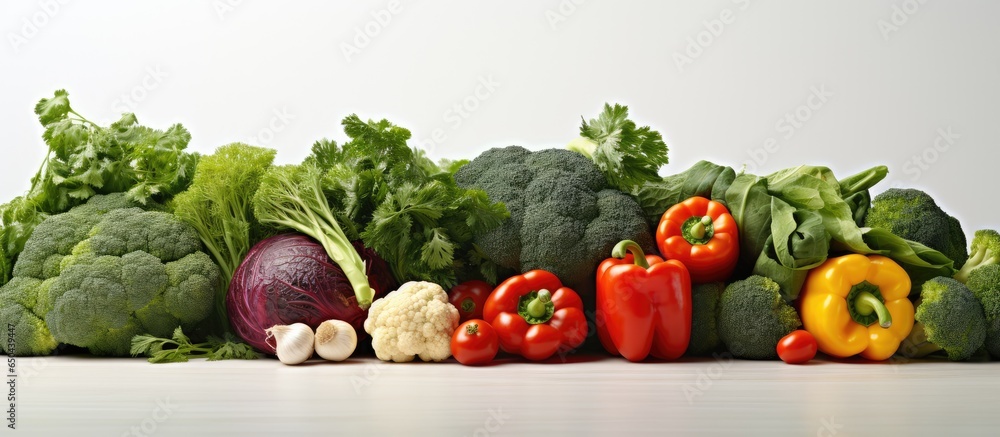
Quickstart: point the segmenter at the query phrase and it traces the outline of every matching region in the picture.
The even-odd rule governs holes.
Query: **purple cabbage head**
[[[362,339],[365,335],[363,324],[368,312],[359,308],[352,286],[340,268],[329,258],[322,245],[309,237],[299,234],[285,234],[268,238],[255,245],[235,272],[227,294],[226,303],[231,325],[235,333],[250,345],[265,353],[274,354],[275,348],[266,341],[265,330],[275,325],[287,325],[300,322],[315,328],[324,321],[337,318],[351,324]],[[370,284],[377,299],[395,288],[396,284],[385,261],[356,241],[353,245],[365,263]]]

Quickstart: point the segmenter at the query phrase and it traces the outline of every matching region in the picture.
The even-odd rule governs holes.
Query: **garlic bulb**
[[[354,351],[357,345],[357,337],[355,329],[349,323],[339,320],[328,320],[320,324],[317,328],[315,336],[315,350],[318,355],[326,360],[337,361],[342,361],[348,358]]]
[[[283,363],[289,365],[299,364],[306,361],[313,355],[314,349],[314,335],[312,330],[309,326],[302,323],[297,323],[290,325],[276,325],[265,330],[268,341],[273,337],[275,341],[276,354],[279,360]]]

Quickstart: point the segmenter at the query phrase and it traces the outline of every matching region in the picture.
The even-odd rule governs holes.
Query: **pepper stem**
[[[714,237],[714,226],[711,216],[692,216],[685,221],[681,227],[681,235],[690,245],[700,245],[707,244]]]
[[[626,256],[626,252],[631,252],[634,258],[634,264],[645,269],[649,269],[649,265],[645,257],[645,255],[641,247],[635,242],[631,240],[623,240],[615,246],[612,252],[612,257],[619,259],[624,259]]]
[[[865,291],[858,294],[855,298],[855,307],[859,314],[867,316],[874,312],[878,316],[879,325],[883,328],[889,328],[892,323],[892,318],[890,313],[882,301],[869,292]]]
[[[706,233],[706,229],[704,224],[700,221],[693,225],[690,231],[692,236],[696,239],[703,239]]]
[[[461,308],[462,312],[467,313],[472,313],[475,309],[475,301],[471,298],[465,298],[461,303]]]
[[[548,322],[552,317],[556,308],[552,300],[552,293],[548,290],[543,289],[538,291],[533,291],[522,296],[521,297],[518,304],[518,313],[528,324],[540,324]]]
[[[547,311],[547,305],[551,300],[551,292],[543,289],[538,292],[536,298],[532,300],[528,303],[527,310],[530,315],[535,318],[541,318],[545,316]]]

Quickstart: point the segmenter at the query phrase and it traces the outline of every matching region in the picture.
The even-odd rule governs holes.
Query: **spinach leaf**
[[[725,203],[725,193],[736,177],[735,171],[731,167],[722,166],[706,161],[700,161],[684,172],[666,177],[658,181],[648,182],[639,187],[634,196],[642,208],[647,219],[654,227],[659,221],[664,212],[671,207],[691,197],[700,196]]]
[[[823,263],[828,256],[830,238],[825,228],[822,216],[815,211],[804,209],[797,209],[775,196],[772,200],[771,211],[772,219],[771,226],[773,248],[778,260],[782,266],[792,269],[811,269]]]
[[[753,268],[753,274],[763,276],[774,280],[781,288],[781,292],[786,301],[790,302],[795,300],[798,296],[801,289],[805,282],[809,271],[808,269],[794,269],[783,266],[777,259],[776,251],[774,250],[773,239],[768,238],[764,249],[760,254]]]
[[[739,230],[740,244],[740,259],[738,271],[748,272],[753,268],[772,233],[771,228],[771,197],[767,189],[767,180],[750,174],[742,174],[737,176],[726,192],[726,202]]]
[[[912,284],[911,295],[918,294],[923,283],[936,277],[951,277],[955,275],[954,261],[938,251],[916,242],[904,239],[884,229],[870,228],[863,228],[862,230],[865,241],[870,250],[862,253],[867,254],[879,254],[890,258],[900,264],[910,277]]]

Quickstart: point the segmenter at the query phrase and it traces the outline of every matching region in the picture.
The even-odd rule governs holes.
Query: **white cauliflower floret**
[[[409,282],[373,303],[364,324],[364,330],[372,336],[374,349],[378,358],[383,361],[410,362],[416,354],[424,361],[442,361],[451,357],[450,340],[460,320],[459,312],[449,301],[447,293],[441,286],[428,282]]]

